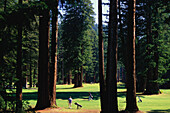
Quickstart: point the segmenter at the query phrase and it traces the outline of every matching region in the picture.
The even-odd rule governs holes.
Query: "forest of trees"
[[[98,23],[95,22],[93,7],[90,0],[7,0],[1,0],[0,3],[0,95],[2,98],[6,98],[6,89],[11,88],[16,88],[16,112],[22,110],[22,88],[38,87],[38,97],[35,109],[42,109],[53,106],[57,106],[56,99],[56,84],[74,84],[74,87],[83,87],[83,83],[100,83],[101,113],[118,112],[117,89],[117,83],[119,79],[125,82],[127,90],[126,99],[126,110],[129,111],[135,112],[139,110],[136,101],[136,92],[142,92],[145,94],[157,94],[161,93],[159,89],[161,87],[170,88],[170,77],[168,74],[170,70],[170,45],[169,20],[169,4],[163,0],[145,0],[141,1],[133,0],[112,0],[106,1],[98,0]],[[108,15],[101,13],[103,5],[107,5],[109,8]],[[102,18],[104,14],[108,17],[108,24],[104,24]],[[119,77],[120,73],[122,78]]]

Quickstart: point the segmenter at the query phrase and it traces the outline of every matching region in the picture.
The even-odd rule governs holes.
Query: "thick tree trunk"
[[[72,84],[72,71],[69,71],[68,77],[69,75],[68,80],[68,84]]]
[[[46,108],[50,106],[49,91],[49,35],[50,37],[49,30],[49,24],[50,26],[49,17],[49,11],[46,9],[44,9],[41,13],[39,23],[40,23],[39,28],[39,62],[38,67],[39,65],[38,72],[38,98],[36,106],[36,109],[42,109]]]
[[[56,89],[57,73],[57,45],[58,29],[58,0],[55,1],[56,4],[56,8],[53,9],[52,16],[52,34],[51,49],[51,65],[50,69],[51,67],[50,72],[50,86],[49,84],[50,88],[49,86],[50,96],[50,106],[56,105]]]
[[[107,69],[106,82],[107,98],[107,111],[111,113],[117,113],[118,111],[117,93],[117,48],[118,50],[117,41],[117,11],[117,7],[118,1],[116,0],[110,0],[110,6],[109,23],[109,31],[108,46],[107,63]]]
[[[16,73],[16,77],[18,80],[16,83],[16,101],[17,99],[16,104],[16,112],[18,112],[21,108],[22,110],[22,80],[23,82],[22,73],[22,21],[18,26],[18,30],[17,45],[17,64]],[[19,0],[19,4],[22,4],[22,0]]]
[[[100,96],[101,100],[100,98],[101,104],[101,113],[106,113],[106,104],[107,106],[106,101],[106,85],[105,81],[104,68],[104,52],[103,37],[103,33],[102,18],[102,0],[98,0],[98,11],[99,21],[98,19],[99,23],[98,29],[99,31],[99,73],[100,89]]]
[[[79,74],[77,72],[74,76],[74,88],[78,87],[78,82],[79,78],[78,80]]]
[[[127,42],[128,46],[127,47],[128,51],[127,58],[128,65],[127,70],[126,85],[127,89],[126,100],[126,110],[130,112],[135,112],[139,110],[137,106],[136,97],[136,71],[135,67],[136,69],[135,52],[135,12],[136,4],[136,0],[130,0],[128,4],[128,35]]]

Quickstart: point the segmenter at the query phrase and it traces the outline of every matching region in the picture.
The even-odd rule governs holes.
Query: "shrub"
[[[5,109],[5,102],[1,95],[0,96],[0,109]]]

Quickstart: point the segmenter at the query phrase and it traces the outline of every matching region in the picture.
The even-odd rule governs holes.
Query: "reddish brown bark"
[[[38,72],[38,98],[36,106],[36,109],[42,109],[46,108],[50,106],[49,91],[49,35],[50,37],[49,30],[49,24],[50,26],[49,17],[49,10],[45,9],[41,12],[39,19],[39,50],[39,62],[38,67],[39,65]]]
[[[135,67],[136,69],[135,52],[135,27],[136,29],[135,24],[135,16],[136,0],[130,0],[128,3],[128,32],[127,45],[128,43],[127,50],[128,52],[127,57],[127,61],[128,65],[127,70],[126,85],[127,89],[126,100],[126,110],[130,112],[135,112],[139,110],[136,102],[136,71]]]
[[[51,49],[51,60],[50,79],[49,83],[50,85],[49,84],[50,98],[50,106],[56,105],[56,89],[57,73],[57,45],[58,29],[58,0],[56,0],[55,3],[56,3],[56,7],[53,9],[52,14],[52,34]]]
[[[99,73],[100,89],[100,93],[101,109],[101,113],[107,112],[106,111],[106,104],[107,106],[106,101],[106,94],[105,96],[106,92],[106,85],[105,81],[104,68],[104,52],[103,37],[103,33],[102,18],[102,0],[98,0],[98,12],[99,16],[98,14],[99,21],[98,19],[99,23],[98,29],[99,31]]]

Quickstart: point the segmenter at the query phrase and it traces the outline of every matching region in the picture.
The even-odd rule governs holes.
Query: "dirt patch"
[[[87,110],[85,109],[79,110],[76,112],[77,111],[72,112],[74,111],[62,111],[61,112],[62,108],[47,108],[43,110],[37,110],[36,113],[100,113],[100,110]]]

